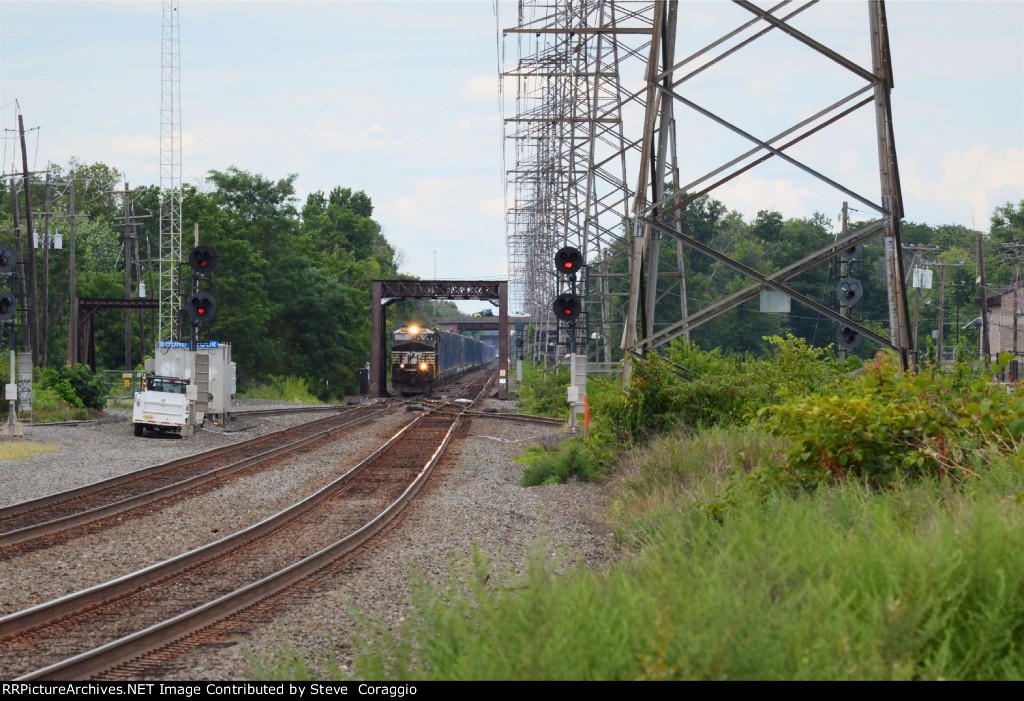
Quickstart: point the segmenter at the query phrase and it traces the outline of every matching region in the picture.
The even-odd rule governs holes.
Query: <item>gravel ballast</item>
[[[529,443],[556,439],[559,427],[475,417],[435,472],[425,492],[408,508],[401,520],[372,542],[368,552],[339,568],[340,575],[308,596],[302,604],[289,604],[239,640],[259,656],[279,649],[283,641],[321,658],[332,654],[344,665],[349,665],[354,624],[349,608],[395,623],[408,612],[410,567],[414,566],[434,583],[444,580],[452,554],[467,553],[475,546],[489,553],[496,569],[519,569],[541,535],[547,551],[563,553],[567,561],[602,566],[610,556],[610,531],[601,523],[602,493],[594,485],[576,484],[521,488],[521,466],[511,461]],[[222,488],[150,513],[139,519],[0,564],[0,581],[20,583],[20,591],[0,603],[0,613],[7,613],[97,583],[213,540],[257,521],[338,473],[341,466],[363,456],[398,420],[361,429],[329,447],[292,457],[285,465],[231,481]],[[0,486],[0,503],[8,504],[59,491],[319,417],[309,414],[238,418],[232,434],[210,429],[188,439],[135,439],[126,420],[69,427],[29,427],[26,438],[59,446],[60,451],[0,465],[5,474]],[[241,646],[233,645],[193,652],[165,671],[163,680],[243,680],[252,678]],[[488,399],[484,407],[507,412],[513,403]],[[263,408],[250,403],[235,408]]]

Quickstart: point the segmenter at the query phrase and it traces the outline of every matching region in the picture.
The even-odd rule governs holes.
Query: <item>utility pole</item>
[[[946,265],[939,265],[940,269],[940,284],[938,306],[936,354],[937,365],[941,368],[943,364],[944,318],[944,307],[945,275]]]
[[[17,256],[17,281],[19,298],[19,314],[22,324],[28,323],[29,314],[28,297],[26,281],[26,264],[23,250],[20,223],[19,219],[20,215],[16,189],[16,182],[12,176],[10,180],[10,191],[13,227],[15,236],[15,245]],[[23,345],[29,342],[28,334],[23,334],[20,340]],[[23,348],[23,350],[30,350],[30,348]]]
[[[145,286],[143,279],[141,260],[139,249],[139,240],[137,221],[135,217],[133,205],[129,202],[131,218],[131,228],[134,253],[134,259],[136,267],[136,279],[138,284],[139,294],[140,298],[145,296]],[[146,310],[140,308],[138,312],[140,339],[140,358],[145,358],[147,353],[145,339],[145,316]]]
[[[963,267],[965,263],[947,263],[935,262],[931,264],[940,268],[940,284],[938,305],[938,318],[937,341],[936,345],[937,353],[937,361],[940,368],[942,367],[942,356],[944,336],[944,303],[945,281],[945,269],[948,267]]]
[[[1011,305],[1012,323],[1012,352],[1015,360],[1018,359],[1019,348],[1018,335],[1018,320],[1021,314],[1020,291],[1020,268],[1021,252],[1024,248],[1024,244],[1020,243],[1004,243],[1003,247],[1008,249],[1013,257],[1014,261],[1014,281],[1012,286],[1013,300]]]
[[[991,351],[990,346],[987,305],[987,292],[984,263],[983,234],[979,230],[976,234],[979,271],[979,279],[981,290],[981,305],[982,335],[979,350],[982,359],[986,365],[991,361]]]
[[[848,202],[843,200],[841,214],[841,234],[844,239],[848,233]],[[844,297],[840,294],[839,298],[840,306],[840,314],[845,318],[851,318],[851,308],[848,306]],[[849,276],[849,263],[844,257],[840,257],[840,280]],[[848,352],[846,346],[840,345],[837,352],[837,357],[842,361],[846,361]]]
[[[75,173],[73,169],[70,174],[69,203],[70,226],[69,285],[69,326],[68,349],[68,365],[73,367],[78,361],[78,343],[77,312],[78,300],[77,296],[76,247],[76,222],[75,199]]]
[[[44,368],[48,363],[49,324],[49,310],[48,301],[49,279],[50,220],[51,196],[50,173],[46,172],[44,196],[45,205],[44,212],[43,266],[44,272],[42,310],[43,308],[43,322],[40,355],[40,363]]]
[[[29,326],[32,360],[33,366],[38,366],[38,308],[37,299],[34,231],[32,221],[30,186],[23,115],[19,113],[18,118],[19,132],[22,155],[23,176],[25,203],[25,216],[28,246],[28,265],[26,271],[27,279],[26,284],[29,296],[29,315],[26,321]]]
[[[912,357],[914,366],[917,367],[919,354],[918,329],[918,323],[922,281],[916,281],[913,285],[915,288],[915,298],[913,322],[912,338],[914,346],[914,351]],[[915,254],[911,266],[911,271],[915,270],[918,266],[917,258],[920,253],[929,252],[937,253],[941,250],[937,247],[931,247],[918,244],[904,244],[902,249],[911,251]],[[922,259],[920,264],[926,266],[931,264]],[[930,289],[932,283],[928,282],[928,288]]]
[[[130,195],[137,190],[131,190],[126,181],[123,190],[116,190],[106,191],[105,194],[121,194],[123,198],[123,221],[120,225],[124,230],[123,234],[125,258],[125,300],[130,299],[132,295],[132,282],[131,273],[133,265],[138,269],[137,281],[142,284],[137,241],[137,218],[143,218],[134,216]],[[131,370],[131,323],[132,317],[130,309],[125,309],[125,331],[124,370]],[[145,310],[139,309],[140,336],[143,328],[142,318]],[[145,356],[144,349],[141,357]]]

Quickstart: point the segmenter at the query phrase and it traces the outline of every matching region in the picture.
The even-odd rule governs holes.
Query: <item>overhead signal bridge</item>
[[[498,320],[489,320],[484,323],[497,324],[498,331],[499,371],[498,399],[507,399],[509,361],[508,304],[508,281],[463,281],[443,280],[439,281],[409,280],[374,280],[372,284],[370,378],[369,395],[373,399],[387,394],[387,377],[384,356],[387,345],[385,315],[387,306],[401,299],[466,300],[482,300],[498,303]]]

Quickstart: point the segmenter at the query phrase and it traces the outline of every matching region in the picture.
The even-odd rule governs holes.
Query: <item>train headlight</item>
[[[422,371],[426,371],[428,368],[428,364],[425,362],[421,362],[419,365],[419,369]]]
[[[406,365],[405,363],[401,363],[400,365],[400,369],[405,369]]]
[[[419,327],[415,326],[410,326],[409,328],[408,326],[408,330],[409,334],[414,336],[418,334],[420,330]]]

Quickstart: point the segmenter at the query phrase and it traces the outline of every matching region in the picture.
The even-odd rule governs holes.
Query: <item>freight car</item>
[[[469,337],[441,330],[409,325],[396,329],[392,336],[391,368],[392,386],[403,395],[428,394],[434,388],[444,385],[462,373],[485,365],[494,359],[494,349],[488,344]]]

